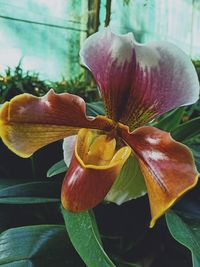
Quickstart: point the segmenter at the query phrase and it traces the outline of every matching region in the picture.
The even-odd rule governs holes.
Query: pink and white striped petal
[[[111,32],[108,27],[101,32],[95,33],[86,40],[80,52],[82,64],[90,70],[96,80],[104,100],[108,116],[113,119],[128,125],[132,130],[150,120],[156,115],[161,114],[174,108],[179,106],[192,104],[197,101],[199,94],[199,85],[197,76],[194,68],[189,58],[179,49],[174,45],[164,42],[154,42],[147,44],[140,44],[136,42],[131,32],[125,35],[117,35]]]

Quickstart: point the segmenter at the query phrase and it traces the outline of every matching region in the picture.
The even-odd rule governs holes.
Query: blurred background
[[[77,77],[82,71],[79,65],[79,49],[83,41],[87,36],[104,27],[110,25],[111,29],[118,33],[122,33],[133,32],[137,41],[142,43],[154,40],[167,40],[175,44],[188,54],[194,60],[200,58],[200,0],[88,0],[17,0],[0,0],[0,72],[3,73],[7,66],[13,68],[21,61],[21,67],[25,70],[39,72],[41,79],[55,81],[59,81],[63,78],[70,79]]]

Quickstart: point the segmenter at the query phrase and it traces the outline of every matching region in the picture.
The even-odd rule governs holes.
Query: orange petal
[[[76,212],[86,210],[92,208],[102,201],[108,192],[124,164],[131,152],[131,148],[127,146],[120,149],[116,152],[116,143],[115,139],[111,139],[105,135],[98,136],[95,132],[85,129],[81,129],[78,134],[75,150],[72,160],[63,183],[61,196],[63,208]]]
[[[185,193],[196,185],[199,175],[195,166],[191,151],[184,145],[172,139],[169,133],[160,130],[149,126],[145,126],[139,128],[130,134],[125,128],[121,128],[119,131],[122,137],[133,149],[139,160],[142,171],[145,178],[150,204],[152,217],[150,227],[153,227],[157,219],[169,209],[175,202],[178,199]]]
[[[29,157],[38,149],[50,143],[71,135],[76,134],[79,129],[83,127],[104,130],[108,130],[112,128],[112,121],[102,116],[99,116],[95,118],[86,117],[85,112],[86,108],[84,100],[77,96],[65,93],[59,95],[55,94],[53,90],[50,90],[44,97],[36,97],[29,94],[24,94],[14,97],[11,101],[4,104],[0,111],[0,135],[4,143],[15,153],[22,157]]]

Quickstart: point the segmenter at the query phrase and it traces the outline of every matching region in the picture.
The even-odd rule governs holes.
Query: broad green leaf
[[[188,248],[191,252],[193,256],[193,267],[198,267],[200,262],[200,217],[188,214],[181,212],[177,212],[170,210],[166,215],[167,224],[170,232],[174,238],[176,240],[180,243]]]
[[[16,181],[12,182],[15,184],[9,184],[5,185],[3,179],[3,188],[1,185],[1,178],[0,180],[0,203],[9,204],[27,204],[38,203],[59,202],[60,200],[60,189],[61,185],[60,182],[55,181],[57,182],[52,181],[50,182],[41,181],[27,182],[26,183],[22,182],[21,184],[16,184]]]
[[[8,230],[4,232],[0,235],[0,266],[5,267],[45,267],[43,266],[53,267],[57,266],[62,267],[68,266],[73,267],[79,267],[83,266],[78,258],[71,248],[69,240],[64,226],[60,225],[38,225],[34,226],[29,226],[14,228]]]
[[[67,230],[72,243],[82,259],[85,263],[87,267],[115,267],[115,266],[108,257],[105,252],[100,241],[100,239],[98,231],[93,213],[90,211],[76,213],[72,213],[62,208],[62,212]]]
[[[67,171],[67,167],[64,161],[65,160],[62,160],[56,163],[49,169],[47,173],[47,177],[51,177],[53,176]]]
[[[198,117],[196,118],[191,120],[185,123],[184,123],[177,127],[172,131],[172,135],[174,139],[182,142],[186,143],[192,139],[200,134],[200,117]]]
[[[10,186],[18,185],[19,184],[26,183],[30,182],[30,180],[20,179],[8,179],[0,178],[0,190],[1,190]]]
[[[108,194],[107,193],[106,200],[109,201],[113,202],[119,205],[123,203],[132,199],[134,199],[144,195],[146,192],[146,187],[143,175],[142,175],[138,162],[136,158],[132,156],[130,156],[124,165],[120,173]]]
[[[3,267],[25,267],[30,266],[31,267],[34,265],[30,264],[32,263],[26,260],[20,260],[12,263],[5,264],[1,264],[0,266]]]
[[[200,267],[200,261],[192,252],[192,259],[193,267]]]
[[[37,204],[48,203],[59,202],[60,200],[59,198],[55,199],[57,198],[47,198],[31,197],[11,197],[7,198],[0,198],[0,204]]]
[[[185,109],[184,107],[180,107],[182,108],[178,108],[170,112],[159,120],[156,124],[153,124],[158,128],[167,131],[171,131],[175,129],[180,123]]]
[[[86,103],[86,111],[87,115],[91,116],[95,116],[94,117],[98,115],[105,115],[105,112],[103,102],[99,102],[101,101],[97,102]]]

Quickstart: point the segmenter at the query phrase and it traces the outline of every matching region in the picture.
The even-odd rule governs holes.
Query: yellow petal
[[[86,129],[81,129],[79,132],[79,155],[82,155],[82,157],[84,164],[91,165],[100,165],[98,166],[104,165],[108,165],[113,157],[115,152],[116,145],[116,141],[115,138],[110,139],[107,135],[103,135],[97,136],[97,135],[93,130],[93,132]]]

